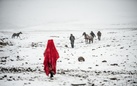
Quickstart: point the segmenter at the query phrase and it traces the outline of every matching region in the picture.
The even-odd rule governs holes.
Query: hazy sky
[[[57,25],[60,27],[64,25],[65,26],[69,25],[73,27],[74,26],[86,25],[93,26],[91,25],[108,24],[137,24],[137,0],[0,0],[0,29],[13,28],[21,28],[37,26],[48,26]]]

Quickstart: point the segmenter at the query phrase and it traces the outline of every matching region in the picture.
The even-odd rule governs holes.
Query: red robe
[[[56,73],[56,62],[59,57],[59,55],[54,44],[54,42],[51,38],[50,40],[48,40],[46,49],[44,53],[44,64],[43,62],[45,72],[47,76],[48,76],[50,72],[49,65],[49,63],[52,67],[52,71],[54,72],[55,75]]]

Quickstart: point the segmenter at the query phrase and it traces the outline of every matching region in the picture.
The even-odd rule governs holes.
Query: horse
[[[17,39],[19,37],[20,39],[20,34],[22,34],[22,32],[18,32],[20,33],[13,33],[12,38],[15,38],[16,35]]]
[[[90,44],[92,40],[92,44],[93,42],[93,37],[90,35],[86,34],[86,32],[83,32],[82,36],[83,35],[85,39],[85,42]]]

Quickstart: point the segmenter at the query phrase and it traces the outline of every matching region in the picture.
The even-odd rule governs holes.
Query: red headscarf
[[[59,55],[54,44],[53,40],[51,39],[49,40],[48,40],[46,49],[44,53],[44,58],[45,56],[44,60],[44,64],[43,62],[44,66],[44,69],[47,76],[48,76],[50,71],[49,68],[49,63],[52,67],[52,71],[53,69],[54,74],[56,74],[56,62],[59,57]]]

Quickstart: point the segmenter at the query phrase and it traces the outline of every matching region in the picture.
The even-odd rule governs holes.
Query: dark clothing
[[[75,38],[71,33],[69,40],[70,38],[71,46],[73,49],[74,47],[74,42]]]
[[[95,36],[96,38],[96,36],[92,30],[90,34],[94,39]]]
[[[101,33],[102,32],[98,31],[97,36],[98,36],[98,40],[101,40]]]
[[[49,67],[50,78],[52,78],[54,74],[54,72],[52,68],[52,66],[53,65],[49,64],[48,63]]]
[[[50,78],[52,78],[54,74],[54,72],[52,71],[50,71]]]
[[[101,36],[101,32],[99,30],[97,34],[99,36]]]

